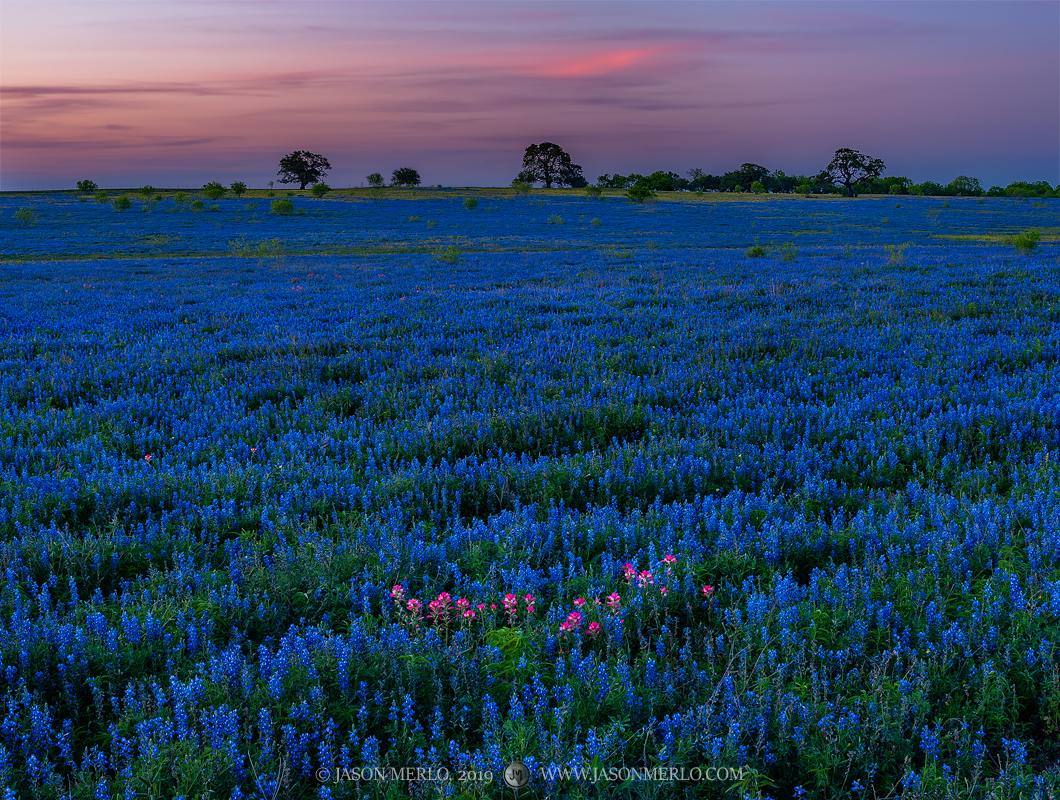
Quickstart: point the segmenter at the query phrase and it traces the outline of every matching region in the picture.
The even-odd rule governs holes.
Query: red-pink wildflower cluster
[[[427,616],[431,624],[437,628],[444,628],[452,621],[457,620],[463,625],[468,625],[488,609],[497,610],[498,604],[474,603],[463,597],[454,600],[448,592],[440,592],[436,598],[427,604]],[[413,628],[419,628],[423,620],[423,603],[416,598],[408,597],[406,588],[401,584],[395,584],[389,592],[404,623]],[[521,601],[525,614],[533,613],[535,597],[528,593],[521,598],[514,594],[508,592],[502,602],[509,624],[516,624],[520,613],[519,605]]]

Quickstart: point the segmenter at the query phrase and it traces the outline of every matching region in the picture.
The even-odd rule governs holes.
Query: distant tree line
[[[788,175],[781,170],[771,171],[757,164],[745,163],[739,169],[719,175],[708,174],[699,169],[688,170],[685,178],[673,172],[658,171],[648,175],[600,175],[596,184],[602,188],[625,189],[642,187],[655,191],[675,191],[846,194],[845,186],[835,182],[827,169],[813,175]],[[1045,198],[1060,197],[1060,183],[1055,188],[1045,181],[1030,183],[1022,181],[1011,183],[1007,187],[993,186],[985,190],[978,179],[962,175],[945,185],[929,181],[917,184],[905,176],[868,176],[853,183],[853,192],[857,194],[881,194],[943,196],[976,196]]]

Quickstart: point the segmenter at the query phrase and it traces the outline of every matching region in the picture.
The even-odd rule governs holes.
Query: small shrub
[[[234,195],[238,198],[242,196],[247,190],[247,185],[243,182],[237,181],[230,184],[230,189]]]
[[[1029,230],[1020,233],[1013,237],[1007,237],[1005,241],[1015,247],[1017,251],[1023,254],[1030,254],[1037,248],[1040,237],[1040,233],[1035,230]]]
[[[746,252],[746,256],[750,258],[759,258],[764,256],[766,251],[762,246],[756,244],[748,249]]]
[[[131,199],[125,194],[123,194],[113,200],[112,205],[116,211],[125,211],[131,208],[132,204]]]
[[[796,186],[796,191],[801,194],[806,195],[810,194],[812,189],[811,184],[807,183],[803,183]]]
[[[585,191],[588,198],[593,199],[601,199],[603,195],[603,191],[602,188],[596,185],[590,185],[585,188]]]
[[[174,196],[174,200],[177,204],[181,204],[185,202],[187,198],[187,194],[183,192],[177,192]]]
[[[478,202],[477,198],[469,197],[464,200],[463,204],[465,209],[472,210],[476,209],[478,206]]]
[[[756,181],[751,184],[750,191],[757,194],[764,193],[765,189],[764,185],[760,181]]]
[[[375,188],[382,188],[384,185],[384,179],[380,173],[373,173],[367,176],[368,186]]]
[[[601,223],[599,219],[597,218],[593,218],[592,222],[591,220],[591,225],[595,226],[599,226]]]
[[[312,185],[311,190],[310,190],[314,197],[321,198],[331,191],[331,187],[321,181]]]
[[[885,248],[888,254],[887,259],[889,264],[894,265],[899,265],[904,263],[905,259],[905,252],[910,245],[906,243],[899,246],[890,245],[886,245]]]
[[[427,220],[426,225],[428,229],[432,229],[436,226],[436,222],[431,220]]]
[[[108,193],[104,191],[100,191],[95,194],[95,199],[97,203],[103,204],[107,203],[109,199]]]
[[[92,193],[98,191],[98,186],[94,181],[88,180],[81,180],[76,183],[78,191],[85,193]]]
[[[144,197],[149,197],[154,194],[157,190],[153,186],[149,185],[143,185],[139,190],[140,194],[146,196]]]
[[[296,193],[293,191],[288,191],[287,194],[288,197],[294,197]]]
[[[795,260],[797,252],[792,242],[786,242],[777,249],[783,261],[788,262]]]
[[[275,191],[270,190],[267,194],[268,197],[275,197],[276,194]]]
[[[564,223],[563,217],[557,214],[554,214],[549,216],[547,220],[547,224],[559,225]]]
[[[224,186],[218,182],[209,182],[203,186],[203,193],[209,200],[216,200],[222,198],[226,192],[226,190]]]
[[[408,221],[411,222],[418,222],[420,221],[420,217],[415,215],[413,215],[408,217]]]
[[[458,263],[460,256],[460,250],[454,246],[451,246],[441,251],[437,255],[438,259],[450,264],[454,264]]]
[[[203,201],[197,198],[190,203],[190,207],[192,211],[197,212],[201,212],[203,209]]]
[[[377,200],[381,199],[385,196],[385,192],[383,187],[373,187],[368,190],[367,194],[372,198]]]
[[[516,179],[514,179],[511,185],[517,195],[521,196],[525,196],[529,194],[531,188],[529,183]]]
[[[693,194],[698,197],[702,197],[704,193],[703,189],[699,188],[695,189],[697,190],[694,190]]]
[[[23,225],[35,225],[37,222],[37,214],[33,209],[27,208],[19,208],[14,215]]]
[[[640,185],[635,185],[627,190],[626,195],[629,200],[638,203],[642,203],[657,196],[656,192],[652,189],[646,186]]]
[[[260,203],[256,202],[251,202],[245,207],[249,211],[253,211],[257,209]]]
[[[284,199],[271,201],[271,212],[278,215],[289,215],[293,213],[294,207],[292,201]]]
[[[213,204],[206,207],[205,210],[208,212],[219,212],[221,208],[219,204]]]

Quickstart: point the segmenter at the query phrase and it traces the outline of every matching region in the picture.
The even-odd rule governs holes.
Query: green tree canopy
[[[391,184],[397,186],[415,187],[421,183],[421,179],[417,170],[408,167],[395,169],[392,174]]]

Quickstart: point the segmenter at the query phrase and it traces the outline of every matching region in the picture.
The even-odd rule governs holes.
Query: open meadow
[[[133,196],[128,210],[71,193],[3,194],[0,205],[0,787],[6,798],[676,798],[1055,798],[1060,787],[1060,201],[993,198],[676,196],[642,204],[573,191],[447,190],[291,192],[198,202],[194,193]],[[531,779],[515,793],[502,778],[512,762],[525,764]],[[1031,229],[1042,238],[1017,249],[1011,237]]]

